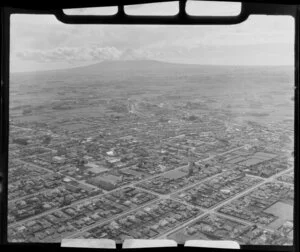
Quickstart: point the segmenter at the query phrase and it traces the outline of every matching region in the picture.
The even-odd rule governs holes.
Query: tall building
[[[196,173],[197,167],[196,163],[195,165],[195,161],[196,161],[194,156],[190,150],[188,150],[188,175],[191,176],[195,171]]]

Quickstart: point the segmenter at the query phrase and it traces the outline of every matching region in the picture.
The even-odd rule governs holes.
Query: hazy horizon
[[[169,64],[184,65],[197,66],[202,67],[200,66],[205,66],[226,67],[242,67],[240,68],[246,67],[244,68],[251,67],[294,67],[294,65],[293,64],[287,65],[260,65],[254,64],[250,65],[236,65],[232,64],[232,65],[227,64],[221,65],[223,64],[208,64],[188,63],[172,62],[157,60],[151,59],[137,60],[131,59],[133,60],[105,60],[93,63],[86,64],[78,66],[69,66],[71,67],[53,69],[39,70],[18,71],[11,71],[10,70],[11,74],[26,73],[30,73],[56,71],[70,70],[75,69],[87,67],[104,63],[119,62],[136,62],[140,61],[147,62],[153,62]]]
[[[192,25],[142,25],[70,25],[59,22],[53,15],[28,15],[13,14],[11,18],[11,33],[10,56],[11,62],[10,66],[11,72],[23,72],[45,70],[52,70],[84,66],[107,60],[157,60],[166,62],[186,64],[219,65],[294,65],[294,18],[286,16],[275,16],[251,15],[246,21],[236,25],[218,25],[214,26]],[[219,16],[229,13],[234,3],[226,3],[226,9],[222,8],[212,2],[199,2],[202,6],[191,5],[193,12],[210,13],[217,11]],[[155,4],[147,9],[137,6],[131,6],[133,11],[141,11],[145,14],[161,13],[176,13],[177,3],[166,3],[164,4]],[[89,8],[72,10],[78,14],[85,14]]]

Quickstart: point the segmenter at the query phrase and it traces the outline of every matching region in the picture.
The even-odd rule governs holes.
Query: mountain
[[[158,71],[160,72],[164,70],[170,70],[188,68],[195,68],[195,67],[199,68],[200,65],[191,65],[187,64],[171,63],[154,60],[109,60],[89,65],[71,68],[51,70],[40,71],[28,72],[20,72],[12,73],[12,75],[46,75],[50,74],[51,75],[63,74],[96,75],[102,75],[107,73],[111,75],[112,72],[127,72],[131,73],[139,71],[140,72],[149,72]]]
[[[210,65],[190,64],[172,63],[154,60],[112,60],[108,61],[104,61],[90,65],[71,68],[63,69],[52,70],[32,72],[14,73],[11,75],[41,75],[47,74],[53,75],[55,72],[55,75],[59,74],[90,75],[110,75],[113,73],[125,73],[129,74],[138,73],[167,73],[171,74],[173,72],[178,73],[182,72],[203,73],[212,73],[227,74],[239,72],[247,73],[254,71],[262,70],[265,72],[272,72],[280,70],[281,71],[291,70],[293,68],[290,66],[240,66],[218,65]]]
[[[148,71],[160,71],[164,70],[194,68],[199,68],[200,65],[191,65],[187,64],[171,63],[153,60],[121,60],[117,61],[105,61],[98,63],[86,66],[63,70],[61,71],[76,72],[80,71],[89,74],[101,74],[109,72],[128,72],[143,71],[141,72]]]
[[[175,85],[176,82],[179,85],[186,85],[189,83],[208,85],[215,88],[217,92],[223,86],[235,86],[235,88],[249,86],[267,86],[274,87],[280,85],[285,86],[293,84],[293,66],[237,66],[205,65],[189,64],[171,63],[153,60],[122,60],[118,61],[107,61],[85,66],[73,68],[39,72],[11,74],[11,82],[21,84],[25,86],[37,84],[44,86],[60,87],[63,82],[72,84],[72,86],[77,85],[97,85],[107,83],[117,85],[137,85],[147,87],[158,85],[162,86]]]

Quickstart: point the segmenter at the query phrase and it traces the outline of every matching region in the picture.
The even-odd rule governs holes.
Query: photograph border
[[[11,4],[1,8],[1,57],[0,122],[0,181],[1,185],[0,192],[0,244],[9,248],[24,249],[33,247],[43,249],[59,248],[61,244],[45,243],[8,243],[7,236],[8,166],[9,112],[9,73],[10,25],[10,16],[13,14],[40,14],[38,15],[50,14],[55,15],[57,19],[65,23],[72,24],[138,24],[145,25],[150,24],[163,25],[193,25],[222,24],[226,25],[239,23],[244,21],[251,15],[259,14],[262,15],[288,15],[294,18],[295,24],[294,81],[295,79],[294,119],[295,138],[294,145],[294,172],[295,176],[294,181],[294,233],[293,246],[271,246],[241,245],[241,250],[252,251],[299,251],[299,214],[299,173],[299,131],[299,55],[300,5],[293,4],[286,1],[255,1],[236,1],[243,2],[241,14],[235,17],[196,17],[190,18],[183,12],[186,1],[180,1],[180,12],[175,16],[166,17],[160,16],[136,16],[134,17],[125,15],[123,6],[131,4],[157,2],[166,2],[166,0],[152,0],[144,1],[140,0],[126,1],[100,1],[92,3],[89,1],[82,1],[81,4],[56,5],[43,7],[36,5],[26,7],[23,2],[23,5]],[[92,7],[111,6],[119,5],[119,12],[115,15],[107,17],[103,16],[79,16],[65,15],[62,10],[64,8]],[[122,248],[120,244],[116,248],[118,249]],[[204,249],[204,251],[211,251],[211,249]],[[229,2],[222,0],[216,0],[222,2]],[[187,248],[192,251],[195,248]],[[183,246],[178,246],[179,250]],[[64,247],[63,250],[69,250]]]

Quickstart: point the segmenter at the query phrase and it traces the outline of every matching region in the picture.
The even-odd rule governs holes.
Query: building
[[[90,183],[99,187],[105,190],[111,190],[117,187],[118,184],[123,181],[123,176],[111,175],[112,174],[107,174],[105,175],[100,175],[95,177],[88,180],[88,183]]]

